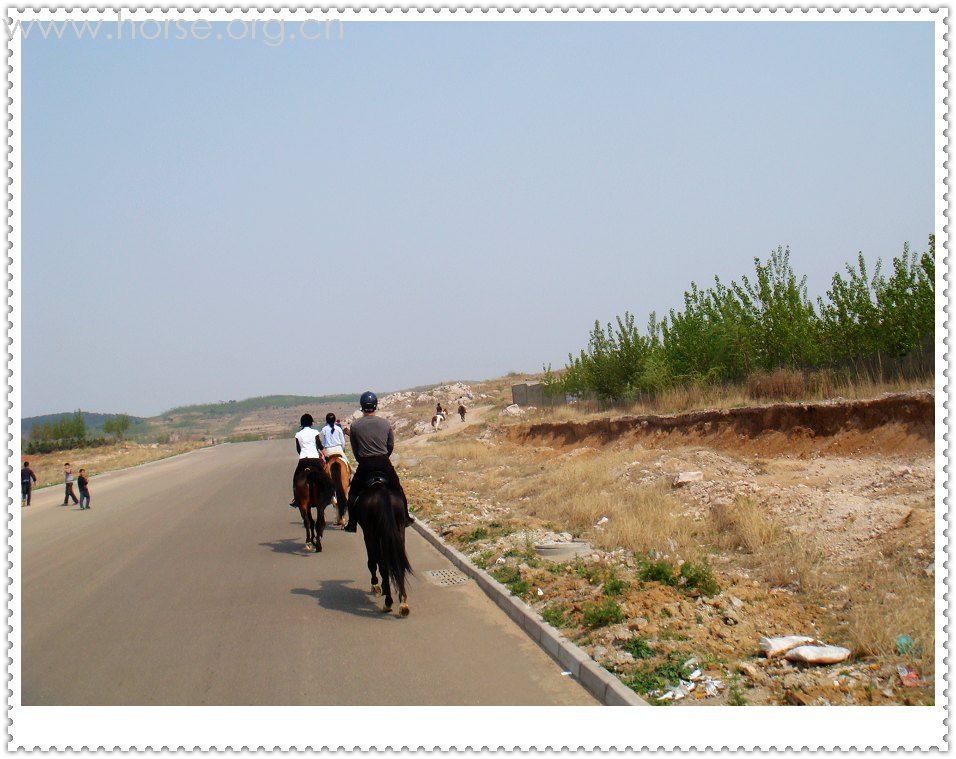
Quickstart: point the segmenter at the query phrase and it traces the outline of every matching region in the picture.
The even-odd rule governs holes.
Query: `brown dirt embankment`
[[[514,441],[570,445],[586,440],[606,444],[622,438],[637,439],[650,436],[656,445],[699,443],[737,449],[750,449],[761,454],[815,452],[841,454],[875,451],[925,450],[933,446],[935,410],[934,393],[927,391],[889,394],[870,400],[837,400],[807,403],[788,403],[691,412],[672,415],[646,415],[559,422],[546,422],[511,426],[506,433]]]

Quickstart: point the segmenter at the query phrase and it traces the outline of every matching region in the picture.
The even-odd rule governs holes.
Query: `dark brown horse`
[[[405,575],[412,572],[405,549],[405,508],[401,498],[392,492],[383,478],[374,477],[357,497],[358,521],[362,528],[368,557],[368,566],[371,576],[372,592],[377,595],[384,591],[384,603],[383,612],[391,612],[393,604],[391,581],[397,587],[400,604],[399,614],[404,617],[409,614],[405,584]],[[376,573],[381,573],[381,587]]]
[[[296,471],[293,484],[295,500],[301,514],[306,533],[305,550],[322,551],[321,540],[325,525],[324,509],[327,504],[331,502],[334,492],[334,486],[324,462],[308,465]],[[313,518],[312,509],[316,510],[317,516]]]

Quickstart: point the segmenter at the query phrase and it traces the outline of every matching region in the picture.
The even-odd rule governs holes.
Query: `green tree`
[[[130,426],[130,420],[128,414],[121,414],[109,419],[104,422],[103,429],[106,434],[112,435],[118,439],[122,438],[128,430]]]

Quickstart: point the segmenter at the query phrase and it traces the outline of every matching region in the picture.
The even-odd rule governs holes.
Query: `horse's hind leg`
[[[321,552],[322,550],[321,540],[324,532],[325,521],[324,516],[324,507],[316,507],[317,515],[314,524],[314,543],[316,552]]]
[[[399,597],[400,605],[399,612],[402,617],[408,616],[410,612],[407,602],[407,594],[404,581],[399,581]],[[404,509],[403,505],[400,512],[396,514],[396,518],[399,523],[399,531],[401,538],[401,543],[404,550],[405,540]]]
[[[371,577],[371,592],[375,595],[381,594],[381,587],[376,573],[377,561],[377,557],[367,534],[365,534],[365,541],[368,559],[367,564]]]
[[[305,542],[305,550],[310,550],[312,542],[312,531],[310,526],[311,516],[308,507],[303,507],[299,505],[300,514],[302,518],[306,535]]]
[[[384,605],[382,611],[385,613],[391,612],[393,605],[393,599],[391,591],[391,586],[387,569],[384,562],[380,562],[379,567],[382,577],[382,583],[384,595]]]

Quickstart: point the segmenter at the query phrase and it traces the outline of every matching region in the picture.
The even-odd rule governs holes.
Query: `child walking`
[[[74,477],[70,463],[64,463],[65,488],[65,492],[63,506],[68,505],[69,499],[72,498],[74,504],[79,502],[73,489]]]
[[[80,510],[87,510],[91,508],[90,503],[91,500],[89,488],[89,481],[86,475],[86,470],[81,468],[79,472],[79,476],[77,482],[80,495]]]

